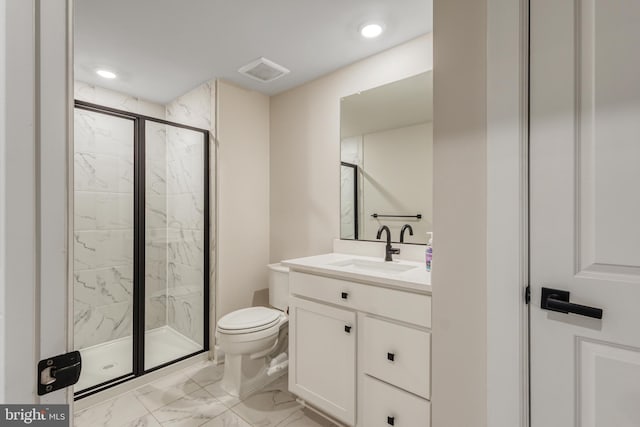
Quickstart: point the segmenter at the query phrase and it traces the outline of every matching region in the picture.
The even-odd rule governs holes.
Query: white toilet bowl
[[[224,376],[221,383],[222,388],[231,395],[243,398],[252,392],[258,390],[285,373],[288,362],[286,355],[288,343],[288,318],[285,313],[288,294],[288,269],[278,264],[271,264],[269,268],[269,297],[270,303],[280,309],[264,307],[253,307],[237,310],[222,317],[218,322],[216,329],[217,344],[225,355]]]

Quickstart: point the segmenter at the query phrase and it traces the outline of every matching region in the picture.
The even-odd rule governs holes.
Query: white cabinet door
[[[638,48],[640,37],[640,3],[636,0],[531,0],[530,210],[531,284],[531,427],[636,427],[640,425],[640,60]],[[542,287],[570,291],[570,302],[603,309],[602,319],[542,309]],[[555,301],[563,296],[558,292]]]
[[[290,358],[289,377],[289,390],[316,407],[348,425],[355,425],[355,381],[356,317],[355,312],[345,310],[293,297],[290,302],[289,345]]]

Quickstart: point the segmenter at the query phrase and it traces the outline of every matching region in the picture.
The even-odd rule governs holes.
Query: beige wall
[[[237,309],[254,305],[254,293],[267,287],[267,272],[266,265],[269,261],[269,99],[266,95],[243,89],[223,81],[217,81],[218,190],[218,241],[217,318]]]
[[[482,427],[487,425],[486,390],[487,337],[486,318],[486,220],[487,197],[486,184],[486,0],[471,1],[459,0],[434,0],[435,41],[434,65],[434,234],[432,370],[432,426],[437,427]]]
[[[430,122],[363,135],[363,186],[362,195],[364,207],[359,215],[363,240],[375,240],[378,228],[383,224],[389,226],[393,241],[399,241],[401,228],[405,224],[411,224],[414,234],[405,233],[405,242],[426,244],[427,240],[426,232],[432,230],[433,211],[432,207],[433,165],[432,123]],[[420,212],[423,216],[421,220],[405,218],[392,219],[386,218],[372,218],[371,213],[414,215]]]
[[[271,125],[270,224],[271,236],[270,257],[272,261],[332,251],[332,238],[339,238],[340,226],[340,167],[339,105],[341,97],[408,77],[432,69],[432,38],[429,34],[351,65],[314,81],[271,98]]]

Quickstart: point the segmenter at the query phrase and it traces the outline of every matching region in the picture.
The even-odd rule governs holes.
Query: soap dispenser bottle
[[[432,267],[432,257],[433,253],[432,242],[433,232],[427,232],[426,234],[428,235],[428,239],[425,251],[425,257],[426,271],[430,272]]]

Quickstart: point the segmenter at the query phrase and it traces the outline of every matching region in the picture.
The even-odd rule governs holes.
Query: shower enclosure
[[[83,365],[80,380],[75,387],[75,396],[79,398],[207,350],[209,345],[209,132],[205,130],[83,102],[76,101],[74,123],[74,345],[82,353]]]

